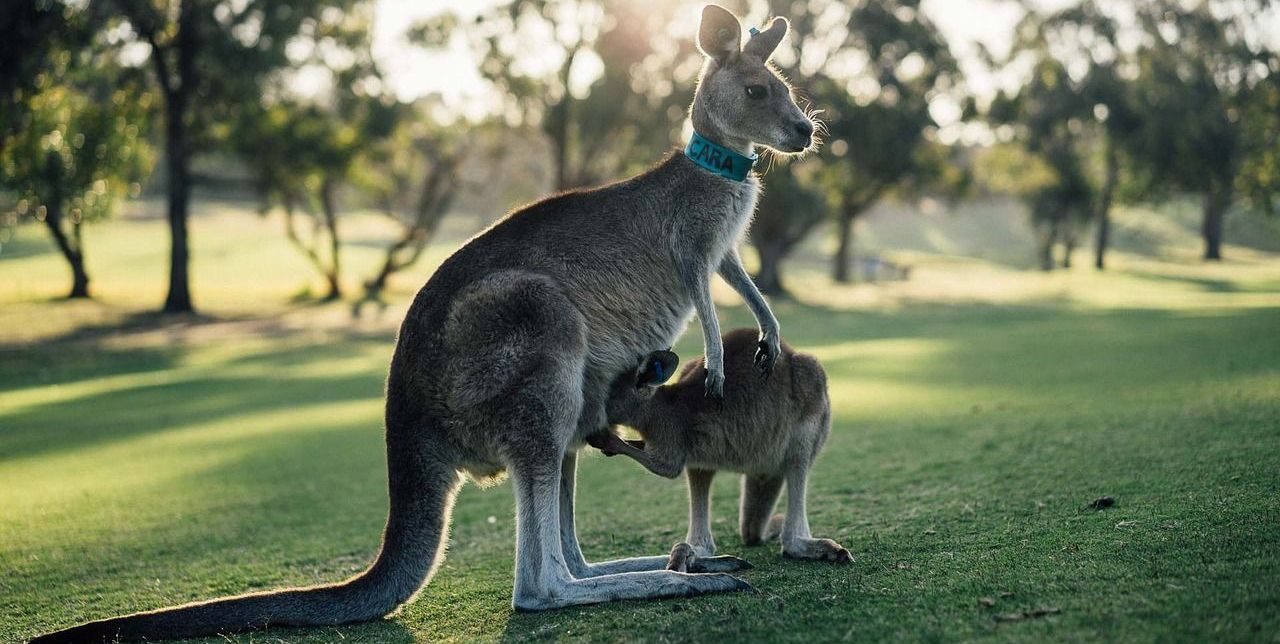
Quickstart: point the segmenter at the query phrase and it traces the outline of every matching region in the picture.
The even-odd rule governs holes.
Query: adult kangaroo
[[[697,42],[706,59],[691,109],[695,135],[684,153],[674,153],[642,175],[600,188],[561,194],[509,214],[449,257],[418,293],[401,327],[386,386],[385,422],[390,508],[380,553],[369,569],[342,583],[236,596],[92,622],[35,639],[38,643],[186,637],[282,625],[331,625],[376,619],[404,604],[425,584],[442,559],[452,505],[464,473],[483,480],[509,471],[515,492],[517,545],[512,605],[519,610],[538,610],[624,599],[671,597],[748,588],[746,583],[725,573],[690,574],[665,570],[666,555],[587,564],[576,541],[573,507],[577,449],[605,424],[605,405],[612,379],[656,348],[670,346],[697,311],[706,348],[706,395],[722,396],[724,372],[720,333],[710,293],[711,274],[718,272],[747,301],[760,326],[758,367],[767,372],[780,351],[779,325],[743,267],[736,250],[755,207],[759,184],[750,171],[756,144],[784,153],[798,153],[812,145],[813,125],[766,62],[789,28],[781,17],[743,43],[738,19],[720,6],[703,9]],[[726,556],[707,569],[733,571],[740,562]]]

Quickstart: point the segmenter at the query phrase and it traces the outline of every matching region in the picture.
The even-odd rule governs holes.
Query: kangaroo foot
[[[848,564],[853,562],[853,558],[850,552],[835,541],[828,539],[804,539],[784,546],[783,555],[790,558],[810,560],[826,561],[839,564]]]
[[[707,557],[699,557],[693,547],[686,542],[676,543],[671,552],[666,569],[673,571],[691,573],[721,573],[749,569],[753,567],[748,561],[729,555],[723,555]]]

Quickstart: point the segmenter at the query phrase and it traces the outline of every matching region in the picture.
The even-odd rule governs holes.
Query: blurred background
[[[401,302],[424,281],[441,255],[503,213],[549,192],[610,181],[643,170],[688,136],[686,110],[701,62],[692,44],[699,4],[680,2],[262,2],[38,1],[9,4],[0,15],[0,93],[0,300],[10,312],[56,297],[95,298],[99,304],[58,307],[59,318],[103,324],[149,310],[245,315],[303,302],[343,300],[356,313]],[[1245,259],[1280,249],[1274,213],[1280,182],[1280,13],[1268,0],[1126,2],[1041,0],[727,3],[750,25],[784,14],[794,27],[774,60],[826,125],[823,146],[800,160],[763,160],[766,190],[751,237],[757,280],[774,297],[800,296],[823,285],[916,282],[831,296],[873,298],[938,285],[937,263],[972,258],[1034,288],[1025,270],[1100,270],[1139,260]]]
[[[1244,641],[1274,639],[1280,624],[1280,216],[1280,8],[1268,0],[817,0],[725,2],[749,27],[781,14],[793,24],[774,61],[824,123],[822,147],[799,159],[762,158],[763,198],[743,254],[793,345],[818,357],[828,372],[835,423],[807,497],[814,534],[841,541],[858,559],[850,568],[783,562],[775,547],[742,548],[736,534],[736,481],[717,477],[713,529],[721,547],[756,564],[746,577],[765,592],[523,615],[510,612],[512,495],[467,486],[460,495],[447,562],[422,597],[394,618],[351,628],[287,632],[288,641],[617,640],[911,641],[922,640]],[[369,562],[386,515],[382,390],[396,330],[412,296],[450,252],[505,212],[555,191],[608,182],[644,170],[688,138],[686,111],[702,60],[693,45],[699,1],[13,0],[0,3],[0,610],[0,640],[13,640],[81,620],[250,590],[341,580]],[[585,457],[579,474],[579,533],[589,560],[666,552],[685,528],[684,492],[620,459]],[[754,324],[739,298],[717,280],[715,294],[724,329]],[[686,361],[702,352],[696,327],[676,348]]]

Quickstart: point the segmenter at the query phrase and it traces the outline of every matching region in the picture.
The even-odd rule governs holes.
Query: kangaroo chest
[[[718,189],[674,200],[656,237],[645,240],[645,246],[634,251],[647,259],[636,263],[636,270],[626,275],[614,276],[619,280],[609,285],[611,304],[596,321],[603,323],[591,333],[593,363],[609,374],[632,367],[638,355],[672,346],[686,328],[693,314],[694,289],[705,288],[727,254],[733,251],[744,235],[756,205],[759,185],[754,176],[743,182],[729,182],[716,178]]]

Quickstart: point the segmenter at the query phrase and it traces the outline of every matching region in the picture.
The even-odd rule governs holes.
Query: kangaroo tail
[[[268,626],[311,626],[343,624],[372,620],[388,614],[410,599],[425,584],[443,557],[451,509],[461,479],[455,468],[427,460],[419,449],[403,443],[407,436],[388,427],[388,462],[390,493],[390,511],[379,556],[367,570],[342,583],[239,595],[90,622],[32,639],[31,644],[102,642],[183,638],[264,628]]]

